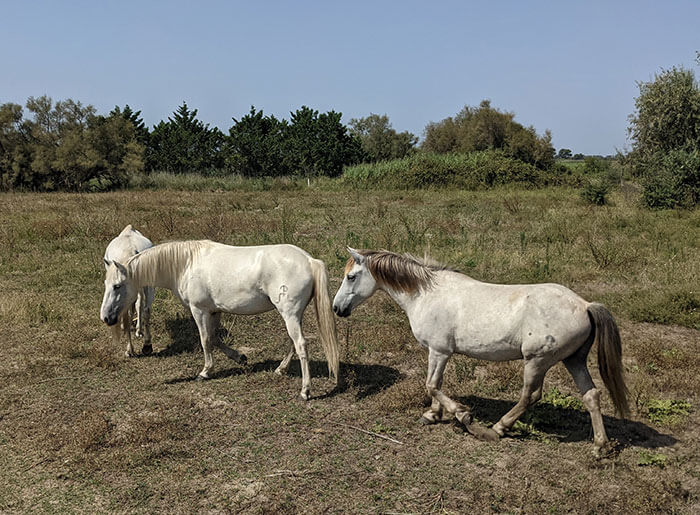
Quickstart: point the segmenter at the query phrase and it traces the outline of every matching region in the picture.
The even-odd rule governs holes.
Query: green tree
[[[156,125],[150,135],[147,149],[146,160],[147,170],[160,170],[172,173],[197,172],[201,173],[223,168],[224,164],[224,158],[221,148],[225,139],[223,133],[217,128],[212,128],[197,119],[197,109],[190,110],[185,101],[166,122],[162,121]]]
[[[558,153],[557,156],[558,159],[571,159],[572,157],[572,153],[571,149],[563,148],[561,148]]]
[[[467,152],[489,150],[500,150],[506,155],[536,166],[541,169],[550,169],[554,162],[554,149],[551,144],[551,134],[546,130],[544,136],[538,136],[533,127],[526,127],[514,121],[514,114],[501,111],[492,107],[489,100],[483,100],[477,108],[466,106],[454,117],[449,117],[439,122],[432,122],[427,125],[422,146],[424,150],[442,153],[449,152]]]
[[[687,148],[697,148],[700,140],[700,92],[692,71],[674,68],[655,75],[654,81],[638,83],[640,95],[635,99],[636,113],[630,116],[629,134],[634,143],[633,151],[642,158],[660,151],[667,152],[674,149]]]
[[[26,106],[31,118],[25,119],[21,106],[14,104],[0,105],[0,186],[4,189],[19,188],[37,190],[98,190],[115,188],[125,185],[130,174],[142,170],[144,148],[136,140],[132,123],[118,116],[103,117],[96,115],[95,108],[70,99],[54,103],[50,97],[29,97]]]
[[[314,175],[323,175],[333,177],[339,176],[344,166],[360,162],[363,157],[360,140],[348,133],[347,128],[341,122],[342,114],[332,111],[322,114],[306,106],[303,106],[295,112],[291,114],[291,118],[284,131],[284,144],[285,166],[290,172],[307,176]]]
[[[644,190],[643,199],[648,207],[663,208],[683,206],[688,207],[696,205],[700,194],[700,161],[698,157],[700,150],[700,89],[691,71],[675,67],[655,75],[654,81],[638,83],[640,95],[635,100],[636,112],[630,118],[629,134],[633,142],[633,148],[628,157],[634,174],[641,178]]]
[[[413,151],[418,140],[416,136],[407,131],[398,133],[392,126],[387,115],[378,115],[373,113],[366,117],[350,120],[350,134],[356,136],[360,141],[368,160],[373,162],[392,159],[403,158]]]
[[[229,130],[229,136],[225,144],[225,150],[227,167],[249,177],[276,176],[287,174],[283,151],[283,139],[287,121],[280,121],[272,115],[264,116],[263,111],[256,111],[252,105],[250,111],[239,120],[233,119],[235,123]]]
[[[136,138],[138,142],[145,146],[148,146],[149,136],[149,131],[141,117],[141,111],[134,111],[127,103],[122,110],[118,105],[108,114],[111,116],[120,116],[126,120],[130,121],[134,127]]]
[[[32,185],[26,183],[25,173],[29,168],[31,157],[29,142],[30,127],[24,119],[22,106],[12,103],[0,104],[0,188],[4,190],[20,187],[27,187]]]

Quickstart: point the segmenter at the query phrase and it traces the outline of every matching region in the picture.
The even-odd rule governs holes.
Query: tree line
[[[248,177],[293,176],[340,176],[345,166],[402,158],[421,151],[445,153],[487,149],[496,150],[542,168],[552,166],[554,155],[548,132],[541,138],[532,127],[526,128],[514,121],[514,115],[492,108],[487,100],[477,108],[466,107],[454,118],[428,124],[425,142],[419,147],[417,137],[408,131],[397,132],[386,115],[371,114],[365,118],[351,119],[347,126],[341,122],[342,114],[333,110],[323,113],[305,106],[291,113],[289,120],[277,118],[253,107],[239,119],[235,119],[227,134],[197,119],[198,111],[183,102],[171,116],[148,129],[139,112],[128,105],[115,108],[106,115],[98,114],[93,106],[69,99],[55,102],[47,96],[29,98],[24,106],[12,103],[0,104],[0,188],[6,190],[21,189],[39,191],[67,190],[72,191],[101,191],[127,186],[130,175],[158,171],[170,173],[237,174]]]

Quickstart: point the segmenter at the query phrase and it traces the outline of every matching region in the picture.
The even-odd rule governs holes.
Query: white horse
[[[312,297],[314,298],[321,342],[328,362],[329,374],[337,382],[339,362],[339,351],[334,318],[329,297],[327,272],[323,262],[313,258],[306,252],[294,245],[280,245],[236,247],[205,240],[163,243],[131,257],[124,265],[114,261],[108,268],[103,313],[121,313],[135,297],[139,289],[148,286],[169,288],[191,312],[199,330],[205,363],[197,379],[208,379],[213,367],[212,346],[216,345],[230,358],[242,363],[247,358],[218,341],[215,334],[222,312],[246,315],[257,314],[276,309],[283,318],[292,343],[291,349],[275,372],[279,374],[286,372],[295,350],[300,360],[302,375],[301,397],[307,401],[310,391],[310,375],[302,324],[303,314]],[[104,318],[108,324],[117,318]]]
[[[118,313],[114,311],[110,312],[105,309],[107,294],[106,291],[100,314],[100,318],[112,327],[112,333],[113,341],[118,344],[122,331],[127,335],[127,348],[125,354],[130,357],[135,355],[131,338],[131,322],[135,313],[137,318],[136,335],[144,338],[144,344],[141,351],[145,356],[152,352],[150,325],[151,308],[154,298],[154,287],[145,287],[138,290],[135,302],[128,304],[128,308]],[[105,250],[104,259],[105,270],[108,270],[112,262],[125,263],[128,259],[142,251],[153,246],[153,243],[130,225],[127,225],[118,236],[111,241]],[[115,292],[111,293],[115,295],[119,293]]]
[[[333,311],[344,318],[379,289],[387,292],[407,314],[414,335],[420,344],[428,349],[429,359],[426,387],[433,403],[420,421],[429,424],[442,419],[443,409],[453,415],[474,434],[488,440],[496,440],[510,429],[527,408],[541,398],[544,375],[558,361],[563,361],[581,393],[592,420],[595,450],[598,455],[608,441],[600,409],[600,396],[587,369],[586,358],[594,342],[598,342],[598,360],[600,373],[618,412],[624,416],[628,411],[621,361],[621,344],[617,325],[608,310],[601,304],[587,302],[566,287],[557,284],[505,285],[483,283],[455,271],[417,259],[409,255],[399,255],[392,252],[348,249],[351,255],[345,269],[345,276],[333,302]],[[490,429],[473,424],[469,408],[451,399],[440,390],[446,362],[454,352],[475,358],[496,361],[524,359],[524,383],[519,402]]]

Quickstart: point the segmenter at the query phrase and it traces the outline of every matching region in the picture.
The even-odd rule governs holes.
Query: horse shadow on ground
[[[591,441],[593,436],[590,416],[587,411],[582,411],[572,408],[563,408],[540,402],[527,410],[519,420],[549,438],[562,442],[572,442]],[[609,438],[617,441],[619,448],[625,448],[633,446],[652,449],[674,445],[678,440],[670,434],[665,434],[639,421],[629,420],[603,415],[604,424]],[[515,405],[515,402],[471,396],[456,399],[460,402],[470,407],[475,418],[485,424],[490,425],[496,422]],[[512,438],[528,439],[537,438],[530,430],[518,431],[517,427],[507,435]]]
[[[330,391],[314,398],[319,399],[331,397],[354,389],[358,400],[375,394],[395,384],[401,377],[400,372],[394,368],[382,365],[340,362],[338,385]],[[197,327],[192,317],[179,315],[175,318],[166,321],[166,328],[170,335],[170,342],[168,346],[152,356],[156,357],[167,357],[201,351],[200,341]],[[280,360],[268,360],[216,370],[209,379],[218,379],[251,373],[271,372],[275,370],[284,356],[280,355]],[[309,360],[311,378],[328,378],[327,361]],[[287,374],[292,377],[301,378],[301,368],[298,359],[292,359]],[[196,375],[176,378],[166,381],[166,384],[175,384],[198,380]],[[230,336],[224,326],[217,329],[217,337],[224,341]]]
[[[199,333],[196,324],[191,316],[181,316],[179,313],[175,318],[166,320],[165,325],[170,337],[170,342],[167,347],[153,354],[154,357],[169,357],[181,354],[201,351],[201,347]],[[220,327],[217,331],[217,337],[222,338],[229,335],[225,328]]]
[[[341,363],[338,384],[331,390],[320,395],[314,395],[312,399],[320,399],[329,398],[347,392],[352,389],[356,391],[357,400],[368,397],[388,388],[397,382],[401,376],[400,372],[394,368],[382,365],[373,365],[350,363]],[[274,371],[279,365],[281,360],[268,360],[246,364],[218,370],[211,374],[210,380],[216,380],[240,375]],[[310,360],[309,365],[310,373],[312,378],[328,378],[328,370],[326,361]],[[301,379],[301,369],[299,361],[295,359],[290,364],[287,375]],[[197,381],[198,375],[180,377],[165,381],[165,384],[174,384]]]

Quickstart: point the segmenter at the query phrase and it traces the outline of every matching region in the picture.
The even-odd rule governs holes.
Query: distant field
[[[0,512],[262,512],[561,513],[698,512],[700,485],[700,211],[649,211],[636,207],[637,193],[631,185],[612,192],[610,206],[592,207],[570,189],[463,191],[353,191],[330,187],[325,191],[277,182],[230,191],[137,191],[96,194],[0,194],[0,456]],[[559,282],[589,299],[606,303],[619,322],[633,414],[630,421],[617,419],[605,391],[602,407],[609,436],[619,442],[615,453],[601,460],[593,459],[589,416],[581,409],[573,382],[561,364],[552,369],[545,380],[545,400],[525,415],[510,436],[493,445],[454,430],[451,422],[425,428],[416,423],[428,401],[423,389],[427,355],[413,340],[405,315],[384,294],[376,295],[349,319],[338,320],[344,386],[334,392],[328,380],[311,307],[305,320],[312,363],[312,401],[297,401],[301,375],[296,360],[285,378],[272,373],[288,348],[283,323],[276,313],[247,317],[224,316],[221,337],[248,355],[248,366],[240,367],[216,351],[214,380],[193,382],[203,363],[194,323],[167,291],[158,291],[153,314],[154,356],[124,358],[124,345],[115,348],[98,316],[103,290],[102,254],[107,243],[129,222],[155,242],[206,238],[236,245],[293,242],[328,264],[333,295],[340,283],[347,245],[429,255],[478,279],[496,282]],[[448,366],[443,390],[473,407],[476,418],[493,424],[517,399],[521,383],[521,363],[487,363],[456,356]],[[603,388],[594,363],[590,362],[595,381]],[[399,444],[355,429],[392,438]]]

